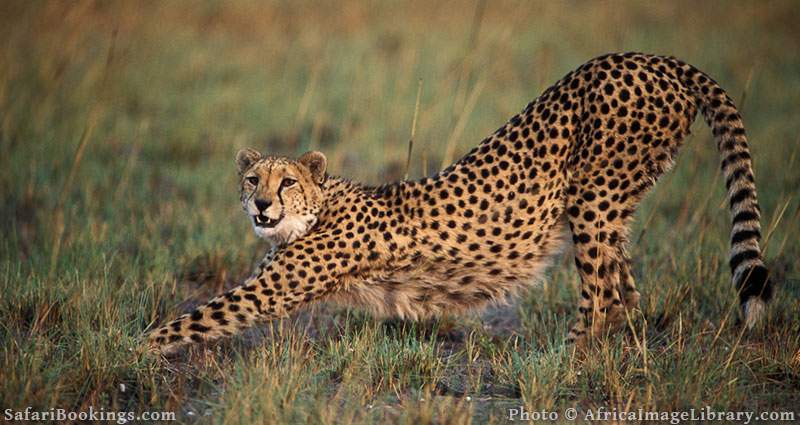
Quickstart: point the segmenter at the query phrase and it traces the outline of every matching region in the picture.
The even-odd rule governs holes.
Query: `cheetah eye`
[[[251,176],[246,178],[247,182],[248,182],[254,186],[257,186],[259,182],[259,178],[256,176]]]
[[[297,181],[295,179],[291,178],[284,178],[281,183],[281,186],[286,187],[290,187],[294,185]]]

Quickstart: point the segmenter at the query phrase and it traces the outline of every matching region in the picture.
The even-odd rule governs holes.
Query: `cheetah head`
[[[326,158],[322,153],[314,151],[305,153],[296,160],[283,157],[264,156],[252,149],[247,148],[237,152],[236,161],[241,179],[240,192],[243,209],[251,219],[256,235],[269,241],[274,245],[284,245],[307,233],[316,223],[324,198],[323,185],[326,178]]]

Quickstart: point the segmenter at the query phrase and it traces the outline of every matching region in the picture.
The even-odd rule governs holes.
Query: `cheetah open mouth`
[[[268,216],[259,214],[253,216],[254,222],[257,227],[268,228],[273,228],[283,219],[283,214],[276,219],[269,218]]]

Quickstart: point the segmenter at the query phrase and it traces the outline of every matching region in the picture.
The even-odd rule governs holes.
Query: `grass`
[[[800,242],[800,125],[800,55],[797,6],[792,1],[752,2],[402,2],[258,3],[254,2],[152,3],[11,1],[0,6],[0,293],[0,408],[33,409],[174,411],[181,422],[265,423],[504,423],[511,408],[564,411],[567,407],[678,410],[708,406],[718,410],[791,410],[800,404]],[[708,129],[698,120],[674,170],[663,178],[638,212],[632,250],[643,308],[625,335],[611,336],[582,356],[562,344],[576,302],[577,278],[568,253],[557,259],[545,284],[510,305],[467,317],[444,317],[432,323],[379,322],[358,311],[323,304],[168,363],[136,355],[137,340],[149,325],[176,315],[244,278],[267,248],[253,236],[238,204],[233,156],[246,145],[277,154],[297,155],[311,148],[324,150],[336,174],[375,183],[404,177],[418,177],[470,148],[563,74],[596,54],[627,49],[676,55],[715,76],[740,104],[750,136],[766,232],[766,258],[780,289],[762,330],[742,334],[726,264],[729,221],[716,152]]]

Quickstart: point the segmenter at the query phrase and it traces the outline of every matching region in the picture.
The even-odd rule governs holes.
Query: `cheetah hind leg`
[[[568,333],[567,341],[583,345],[589,340],[597,338],[607,332],[615,330],[622,326],[626,319],[627,304],[635,305],[639,292],[630,295],[628,303],[626,300],[627,294],[622,290],[621,277],[623,273],[622,262],[610,256],[604,256],[591,266],[595,271],[591,274],[587,273],[588,268],[587,263],[580,263],[581,286],[577,320]]]
[[[582,285],[581,292],[581,301],[579,305],[579,317],[576,323],[571,329],[567,341],[582,343],[593,333],[595,337],[602,332],[624,326],[633,311],[638,310],[641,296],[635,285],[635,281],[632,272],[631,261],[624,248],[620,247],[617,251],[617,258],[605,261],[602,269],[598,269],[598,273],[602,270],[606,272],[607,282],[604,289],[595,284]],[[621,308],[614,300],[617,295],[621,301]],[[591,308],[591,314],[588,313],[587,308]],[[610,303],[605,300],[611,299]]]
[[[641,296],[635,285],[635,281],[632,272],[631,261],[623,247],[619,247],[619,259],[618,264],[619,282],[618,291],[621,297],[623,309],[617,311],[618,314],[611,320],[610,326],[615,326],[620,328],[628,326],[634,319],[633,313],[639,310],[640,300]]]
[[[624,222],[620,220],[609,223],[585,219],[592,216],[574,210],[569,219],[575,245],[575,261],[581,281],[580,296],[578,308],[578,319],[573,327],[569,330],[567,341],[582,344],[589,338],[597,337],[608,331],[617,329],[626,322],[626,310],[634,309],[638,306],[639,294],[635,287],[634,281],[630,271],[630,263],[624,251],[624,235],[627,230]],[[586,211],[594,206],[583,204],[579,208]]]
[[[619,252],[622,259],[620,263],[620,286],[622,294],[623,307],[630,312],[639,308],[640,300],[640,294],[636,287],[634,278],[632,272],[631,261],[624,248],[620,248]]]

